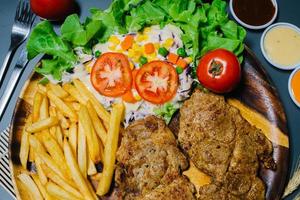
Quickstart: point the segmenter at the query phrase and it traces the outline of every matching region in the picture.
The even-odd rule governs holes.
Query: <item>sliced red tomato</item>
[[[166,62],[160,61],[152,61],[142,66],[137,73],[135,83],[137,90],[140,96],[145,100],[155,104],[162,104],[172,99],[175,95],[177,91],[178,85],[178,76],[174,67],[170,64]]]
[[[119,53],[114,53],[108,52],[110,53],[105,53],[100,56],[97,60],[92,69],[91,76],[91,80],[92,84],[96,90],[104,96],[115,97],[121,96],[131,89],[132,83],[132,74],[127,56],[123,54]]]
[[[132,90],[128,90],[122,97],[122,100],[128,103],[132,103],[132,104],[137,102],[137,101],[134,96]]]

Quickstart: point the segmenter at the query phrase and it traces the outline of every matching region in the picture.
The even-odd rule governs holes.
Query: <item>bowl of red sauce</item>
[[[295,69],[290,76],[289,81],[289,93],[292,99],[297,106],[300,107],[300,67],[299,67]]]
[[[275,20],[277,16],[278,12],[278,5],[276,0],[230,0],[230,11],[235,20],[240,24],[246,28],[258,30],[259,29],[263,29],[267,27],[272,24]]]

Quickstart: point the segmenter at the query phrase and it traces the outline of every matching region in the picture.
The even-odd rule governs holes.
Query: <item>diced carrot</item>
[[[150,54],[154,53],[155,49],[155,47],[153,43],[148,43],[144,45],[144,51],[146,54]]]
[[[122,100],[128,103],[136,103],[137,101],[133,95],[132,90],[127,91],[122,97]]]
[[[127,35],[123,41],[122,40],[121,46],[123,50],[127,50],[131,48],[133,44],[134,40],[134,36],[132,35]]]
[[[132,76],[133,80],[132,86],[135,90],[136,88],[135,81],[138,70],[139,69],[134,69],[132,72]]]
[[[168,61],[173,64],[176,64],[178,59],[179,59],[179,56],[178,55],[173,53],[169,53],[168,56]]]
[[[175,64],[178,66],[182,67],[184,69],[187,67],[188,63],[183,59],[178,59],[177,63]]]

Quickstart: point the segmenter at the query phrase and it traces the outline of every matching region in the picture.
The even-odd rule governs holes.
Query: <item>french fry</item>
[[[64,114],[62,115],[69,117],[71,120],[76,121],[77,121],[77,116],[75,112],[67,105],[58,97],[51,91],[47,91],[47,95],[51,102],[53,102],[53,103],[57,108],[58,109]]]
[[[68,102],[76,102],[77,100],[73,97],[71,95],[67,96],[67,97],[63,99],[63,101]]]
[[[60,126],[56,126],[56,132],[55,133],[56,139],[60,146],[63,147],[63,134],[62,130]]]
[[[91,102],[89,101],[88,101],[86,106],[88,110],[90,117],[91,117],[94,128],[97,134],[101,140],[103,144],[105,144],[107,136],[106,130],[105,129],[101,121],[98,117],[96,112],[93,107]]]
[[[56,117],[51,117],[38,121],[27,127],[26,131],[30,132],[31,133],[39,132],[43,130],[48,129],[53,126],[57,125],[59,121],[58,120]]]
[[[25,125],[22,132],[21,140],[20,151],[19,156],[22,167],[25,169],[27,168],[27,164],[30,148],[29,140],[29,136],[30,134],[26,131],[27,125],[28,127],[31,123],[31,117],[29,117],[26,121]],[[32,162],[34,159],[35,158],[32,158]]]
[[[96,98],[87,88],[80,80],[76,79],[72,81],[73,82],[75,86],[78,90],[82,96],[86,96],[92,103],[98,115],[103,121],[105,126],[108,128],[108,125],[110,120],[110,116],[108,112],[99,102]]]
[[[51,157],[57,165],[58,166],[60,167],[63,172],[65,172],[66,176],[71,177],[70,172],[66,164],[63,151],[61,147],[55,139],[48,133],[49,134],[45,133],[41,135],[43,136],[42,137],[43,143],[46,149],[49,153]],[[70,179],[71,181],[71,178]]]
[[[38,176],[41,183],[44,185],[46,184],[48,180],[41,166],[43,163],[43,162],[39,156],[38,153],[35,157],[35,163],[37,171]]]
[[[43,146],[40,142],[36,137],[37,136],[31,135],[29,139],[30,139],[30,144],[34,149],[36,154],[36,152],[37,152],[39,156],[45,164],[57,174],[63,178],[67,179],[68,180],[69,178],[60,168],[55,162],[46,152],[46,151]]]
[[[57,116],[60,122],[61,127],[64,129],[68,129],[70,127],[70,123],[68,119],[66,119],[64,115],[59,111],[57,111]]]
[[[50,195],[51,195],[57,198],[57,199],[70,200],[83,200],[82,198],[78,198],[64,190],[64,189],[60,187],[54,183],[53,182],[49,182],[46,184],[46,188]]]
[[[52,117],[56,117],[57,116],[57,112],[55,107],[54,106],[50,106],[49,109],[49,115]]]
[[[41,120],[45,119],[49,117],[49,102],[47,96],[44,96],[42,102],[42,103],[40,107],[40,114],[39,119]]]
[[[32,113],[32,121],[35,122],[39,120],[40,111],[40,107],[42,103],[43,99],[43,95],[39,92],[36,92],[34,96],[33,106]]]
[[[31,162],[34,162],[35,158],[35,155],[34,150],[32,146],[30,146],[29,149],[29,156],[28,160]]]
[[[77,129],[77,125],[76,123],[72,123],[69,130],[69,141],[73,151],[74,155],[77,155],[77,134],[78,130]]]
[[[49,87],[54,93],[57,97],[61,98],[65,98],[69,95],[68,94],[59,84],[48,83],[47,86],[49,86]]]
[[[46,174],[49,179],[59,186],[63,188],[64,188],[65,191],[73,195],[78,198],[80,198],[82,199],[83,197],[79,191],[71,185],[70,185],[60,177],[56,174],[49,168],[45,165],[42,166],[42,167]]]
[[[51,197],[46,190],[46,189],[42,183],[40,181],[37,175],[36,174],[32,174],[31,176],[38,188],[42,195],[45,200],[53,200],[55,199]]]
[[[19,175],[18,174],[18,178],[30,193],[32,198],[32,199],[37,200],[43,200],[42,194],[40,192],[37,186],[30,176],[27,174],[23,173]]]
[[[87,151],[86,136],[83,129],[81,122],[79,120],[78,127],[78,153],[77,157],[79,168],[83,176],[86,178],[87,174]]]
[[[66,102],[66,104],[67,104],[71,107],[76,111],[79,111],[80,109],[80,103],[74,102]]]
[[[83,105],[82,105],[80,110],[79,113],[79,120],[81,123],[85,134],[87,139],[88,152],[90,157],[95,164],[101,160],[100,144],[92,124],[92,121],[89,115],[87,108]]]
[[[97,173],[97,169],[96,169],[95,165],[91,159],[89,157],[88,162],[88,166],[87,173],[89,176],[94,175]]]
[[[64,143],[64,152],[68,166],[70,170],[74,181],[77,185],[77,187],[80,191],[83,196],[88,200],[94,200],[95,195],[90,191],[89,187],[87,184],[87,180],[83,177],[81,173],[78,165],[74,156],[71,148],[67,140],[65,138]]]
[[[38,84],[38,92],[39,92],[44,95],[46,95],[47,91],[47,89],[44,85],[40,84]]]
[[[81,95],[77,88],[70,84],[71,83],[67,83],[63,85],[63,87],[72,97],[76,99],[76,101],[80,102],[80,103],[85,105],[88,99],[87,97]]]
[[[111,183],[114,170],[114,168],[116,157],[116,153],[118,145],[119,133],[120,127],[120,123],[121,123],[124,110],[124,105],[122,104],[115,104],[112,109],[110,121],[109,125],[110,129],[108,131],[107,139],[106,144],[105,143],[103,166],[104,164],[103,173],[103,177],[100,181],[97,190],[97,194],[101,196],[105,195],[109,190]]]

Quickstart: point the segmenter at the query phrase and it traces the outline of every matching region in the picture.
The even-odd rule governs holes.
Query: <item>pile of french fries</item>
[[[109,191],[113,176],[116,153],[118,145],[120,126],[124,110],[123,104],[114,104],[110,114],[80,80],[76,79],[71,83],[67,83],[63,85],[49,83],[46,85],[38,85],[38,89],[34,96],[32,112],[27,119],[21,137],[20,158],[21,164],[24,169],[17,177],[27,190],[32,199],[36,200],[43,199],[49,200],[56,199],[77,200],[82,199],[93,200],[98,199],[97,195],[101,196],[105,195]],[[33,162],[37,172],[27,171],[28,162]],[[103,167],[102,172],[98,172],[95,165],[102,161]],[[91,180],[98,182],[97,190],[94,189]]]

